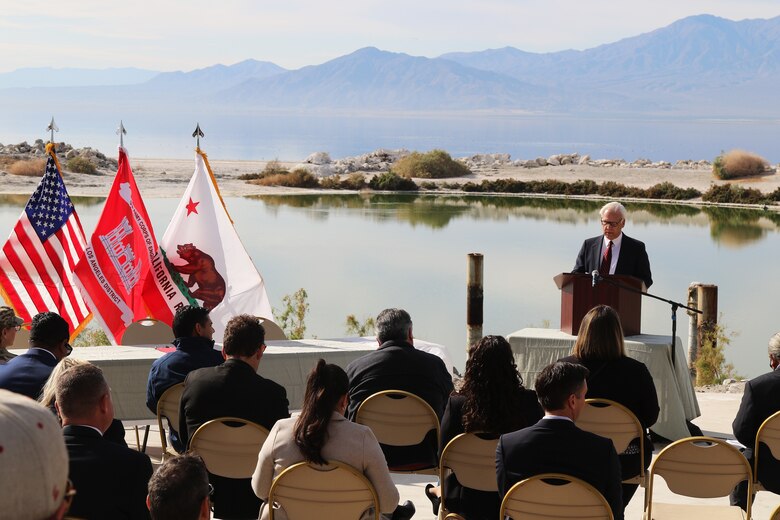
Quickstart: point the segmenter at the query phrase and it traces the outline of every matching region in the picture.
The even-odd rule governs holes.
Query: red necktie
[[[609,240],[607,249],[604,254],[602,260],[600,267],[599,272],[601,276],[605,276],[609,275],[612,257],[612,250],[613,242]]]

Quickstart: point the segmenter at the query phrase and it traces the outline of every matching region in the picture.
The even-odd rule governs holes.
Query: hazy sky
[[[321,63],[368,45],[385,50],[432,57],[451,51],[469,51],[511,46],[531,52],[584,49],[662,27],[689,15],[707,13],[735,20],[780,16],[779,0],[398,0],[392,1],[362,0],[222,0],[216,1],[188,0],[59,0],[0,0],[0,73],[23,67],[45,66],[99,68],[131,66],[156,70],[189,70],[219,63],[230,64],[249,58],[272,61],[288,69]]]

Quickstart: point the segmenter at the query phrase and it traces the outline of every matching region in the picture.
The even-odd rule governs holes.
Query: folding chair
[[[760,443],[766,445],[774,459],[780,459],[780,412],[776,412],[765,420],[759,428],[756,435],[753,453],[753,480],[754,492],[766,490],[760,482],[758,474],[759,446]]]
[[[495,435],[488,435],[493,438],[483,438],[486,434],[465,433],[456,436],[445,446],[440,459],[440,472],[441,494],[440,517],[446,517],[450,512],[446,501],[448,476],[453,473],[460,484],[465,487],[482,491],[498,493],[496,473],[496,449],[499,437]]]
[[[166,389],[160,398],[157,405],[157,419],[161,442],[162,452],[161,463],[171,456],[177,456],[178,454],[172,447],[168,445],[165,427],[163,419],[167,420],[169,424],[176,428],[179,428],[179,409],[181,397],[184,389],[184,383],[179,383]]]
[[[500,519],[509,518],[516,520],[548,520],[552,519],[613,520],[613,514],[607,501],[594,487],[578,478],[558,473],[544,473],[524,480],[513,485],[504,497],[501,507]]]
[[[171,327],[165,323],[154,319],[145,319],[133,323],[126,329],[122,337],[122,344],[131,346],[136,345],[163,345],[171,343],[174,339],[174,335]]]
[[[361,472],[346,464],[334,461],[324,466],[301,462],[288,467],[274,479],[269,493],[270,519],[274,520],[276,511],[280,509],[284,511],[288,520],[359,520],[368,509],[373,508],[372,517],[376,520],[380,518],[378,497],[371,483]]]
[[[257,462],[259,452],[269,432],[263,427],[255,423],[243,419],[232,417],[223,417],[206,422],[197,429],[190,439],[188,449],[201,457],[210,473],[227,478],[240,479],[249,478],[253,475]]]
[[[730,519],[749,520],[751,516],[752,494],[752,472],[747,460],[737,449],[723,440],[701,436],[682,439],[669,445],[661,451],[651,465],[648,480],[645,507],[645,520],[679,519],[683,517],[687,520],[704,519],[711,520]],[[656,476],[662,477],[671,492],[676,494],[696,498],[711,498],[728,496],[732,490],[740,481],[748,480],[748,493],[746,517],[738,506],[694,504],[667,504],[653,502],[654,482]]]

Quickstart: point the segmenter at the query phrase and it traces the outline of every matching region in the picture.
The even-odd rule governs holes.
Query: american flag
[[[52,151],[48,157],[44,176],[26,206],[0,253],[0,285],[8,302],[28,324],[35,314],[46,311],[58,312],[69,324],[71,333],[76,332],[89,316],[89,312],[73,280],[73,271],[85,248],[85,237],[82,227],[63,181]]]

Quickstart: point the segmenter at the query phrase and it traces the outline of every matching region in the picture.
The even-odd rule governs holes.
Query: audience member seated
[[[346,369],[349,380],[348,418],[354,422],[359,405],[368,397],[378,392],[388,390],[403,390],[418,396],[427,402],[441,419],[447,400],[453,389],[452,378],[441,359],[435,355],[415,349],[412,320],[407,312],[401,309],[385,309],[377,315],[376,326],[378,349],[351,362]],[[431,437],[416,447],[398,447],[381,445],[388,463],[391,467],[410,466],[422,464],[436,464],[438,459],[436,439]]]
[[[59,315],[53,312],[45,312],[37,315],[32,319],[30,338],[30,347],[27,352],[10,360],[5,364],[0,366],[0,387],[36,399],[38,398],[46,381],[57,363],[69,355],[73,348],[68,344],[70,333],[68,323]]]
[[[502,435],[499,440],[496,456],[498,492],[503,497],[514,484],[532,476],[548,472],[561,473],[579,478],[590,484],[603,495],[609,504],[616,520],[624,519],[621,488],[620,464],[611,440],[581,430],[574,423],[586,402],[588,369],[582,365],[560,361],[544,367],[535,380],[535,390],[546,415],[534,425],[515,432]]]
[[[451,440],[461,433],[477,433],[500,434],[512,432],[534,424],[543,417],[544,413],[533,391],[524,388],[522,379],[517,369],[510,345],[502,336],[486,336],[469,348],[465,371],[460,389],[450,396],[442,420],[440,453]],[[454,475],[449,475],[446,483],[448,511],[459,514],[470,520],[493,520],[498,517],[501,503],[498,494],[463,487]],[[426,494],[433,504],[433,513],[437,516],[440,503],[440,488],[427,484]]]
[[[581,364],[589,369],[587,398],[601,398],[615,401],[629,409],[638,419],[645,433],[645,461],[640,461],[639,439],[634,440],[625,451],[619,455],[623,481],[641,474],[640,464],[644,463],[644,469],[648,468],[652,459],[653,446],[648,430],[656,421],[660,411],[655,385],[648,369],[643,363],[625,355],[624,335],[619,316],[615,310],[605,305],[598,305],[589,311],[582,320],[577,339],[573,348],[573,355],[561,360]],[[623,505],[627,505],[636,491],[638,484],[623,484]]]
[[[166,390],[175,384],[182,383],[190,372],[200,368],[217,366],[225,362],[222,354],[214,348],[213,334],[214,328],[207,309],[195,306],[185,306],[177,311],[172,324],[173,332],[176,337],[173,342],[176,350],[155,360],[150,370],[147,385],[147,396],[146,405],[152,413],[156,414],[158,401]],[[180,453],[186,450],[186,443],[181,442],[177,431],[178,425],[169,425],[171,445]]]
[[[70,512],[73,517],[92,519],[149,519],[149,512],[146,506],[147,485],[152,474],[152,466],[148,457],[144,454],[105,439],[103,435],[114,419],[114,411],[110,390],[99,367],[89,364],[74,366],[62,372],[55,387],[56,405],[64,426],[63,431],[70,461],[70,478],[78,491]]]
[[[4,364],[17,355],[10,353],[7,349],[13,345],[16,336],[16,332],[20,330],[20,328],[23,323],[23,319],[15,315],[14,310],[6,306],[0,306],[0,364]]]
[[[256,423],[270,430],[279,419],[290,417],[285,387],[258,375],[257,371],[266,347],[264,343],[264,330],[257,317],[244,314],[234,317],[229,321],[225,330],[223,352],[227,358],[223,365],[195,370],[187,376],[180,406],[180,436],[185,447],[197,428],[209,420],[227,416],[245,419]],[[216,518],[258,518],[260,502],[252,491],[250,479],[230,479],[210,474],[210,480],[214,488],[213,498]]]
[[[74,366],[89,364],[87,361],[71,357],[66,357],[55,366],[49,378],[43,387],[39,402],[51,410],[61,423],[61,419],[55,405],[56,401],[55,389],[61,375],[64,371]],[[114,442],[122,446],[127,446],[124,427],[121,421],[115,418],[109,427],[103,435],[104,439]]]
[[[273,479],[289,466],[302,461],[321,465],[333,461],[343,462],[363,472],[377,491],[380,509],[385,518],[403,519],[410,518],[414,512],[414,506],[409,502],[397,507],[399,494],[390,476],[384,456],[374,435],[369,427],[349,422],[344,416],[347,404],[348,378],[343,369],[320,359],[308,378],[301,414],[298,418],[282,419],[275,424],[260,452],[256,469],[252,479],[252,487],[257,496],[264,502],[260,519],[269,519],[268,497]],[[280,519],[282,511],[276,511],[274,516]]]
[[[734,434],[738,441],[746,447],[744,454],[752,466],[754,462],[754,444],[759,427],[769,417],[780,410],[780,370],[776,370],[780,362],[780,331],[770,338],[768,347],[769,363],[772,371],[750,380],[746,383],[742,400],[737,414],[732,425]],[[758,478],[764,488],[771,492],[780,494],[780,466],[766,445],[760,447],[759,457]],[[735,488],[730,497],[730,505],[738,505],[744,510],[747,506],[747,481],[740,484]]]
[[[53,415],[44,407],[27,397],[5,390],[0,389],[0,481],[2,485],[0,496],[0,517],[15,520],[60,520],[64,518],[75,492],[68,480],[68,457],[61,429]]]
[[[210,496],[211,490],[205,465],[199,456],[187,454],[171,458],[161,465],[149,481],[147,503],[152,520],[210,520]]]

